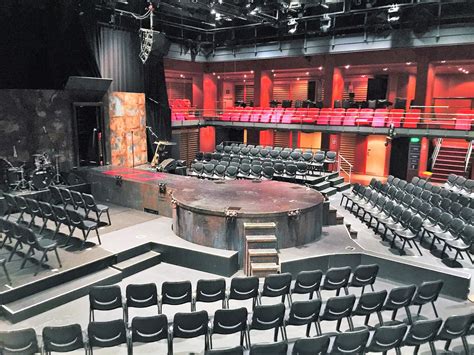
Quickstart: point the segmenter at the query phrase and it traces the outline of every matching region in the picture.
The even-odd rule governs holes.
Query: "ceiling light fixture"
[[[441,63],[444,64],[446,63],[446,60],[442,60]]]
[[[412,64],[412,62],[406,62],[406,66],[407,64],[408,66]]]
[[[388,71],[388,68],[386,67],[382,69],[384,70],[382,71]]]
[[[348,69],[350,68],[350,65],[344,65],[346,66],[343,68]]]
[[[323,70],[323,66],[321,66],[318,68],[321,72]]]
[[[304,74],[308,75],[311,73],[307,72]]]

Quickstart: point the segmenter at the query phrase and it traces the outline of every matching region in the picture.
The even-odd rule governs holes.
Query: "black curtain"
[[[0,18],[2,22],[2,30],[0,34],[0,52],[4,55],[0,56],[0,88],[51,89],[61,89],[69,76],[76,75],[83,76],[100,77],[99,68],[89,42],[90,38],[95,36],[91,33],[97,29],[94,23],[94,10],[82,8],[77,0],[64,0],[60,1],[50,0],[29,1],[3,0],[0,9]]]
[[[161,56],[151,55],[148,59],[144,66],[146,106],[146,110],[147,124],[159,138],[161,140],[171,141],[171,111],[169,107],[168,98],[166,87],[164,64]],[[148,157],[151,162],[155,147],[153,143],[156,139],[149,133],[147,138],[148,150]]]

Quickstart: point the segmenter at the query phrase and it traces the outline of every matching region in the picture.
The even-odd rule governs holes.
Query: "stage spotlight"
[[[330,16],[328,15],[330,14],[324,14],[323,17],[320,22],[320,30],[324,33],[328,32],[329,30],[332,26],[332,21]]]

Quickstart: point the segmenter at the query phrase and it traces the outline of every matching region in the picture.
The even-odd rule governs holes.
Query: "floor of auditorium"
[[[111,206],[112,225],[101,229],[102,248],[111,252],[115,252],[123,247],[123,241],[127,240],[127,246],[144,242],[159,231],[159,238],[170,243],[188,243],[175,236],[171,229],[171,219],[117,206]],[[86,330],[88,322],[88,297],[83,297],[28,319],[12,325],[0,318],[0,330],[33,327],[40,334],[43,327],[49,325],[60,325],[79,323]],[[164,281],[190,280],[195,288],[198,279],[216,278],[221,276],[162,262],[157,265],[126,278],[119,283],[124,295],[126,284],[155,282],[159,286]],[[347,243],[355,243],[361,248],[375,251],[380,253],[398,255],[389,249],[370,231],[354,217],[339,207],[340,193],[331,198],[331,203],[359,232],[357,240],[352,240],[347,235]],[[326,232],[321,239],[307,246],[282,250],[282,258],[291,258],[298,255],[315,253],[323,248],[329,253],[335,252],[337,243],[331,242],[331,227],[325,227]],[[472,312],[474,308],[472,303],[446,297],[440,297],[437,302],[437,307],[440,317],[444,319],[451,315]],[[175,354],[203,354],[203,338],[185,340],[175,340]],[[141,345],[136,349],[135,354],[166,354],[166,342],[156,344]],[[213,340],[215,348],[237,346],[239,336],[217,336]],[[273,333],[270,331],[264,332],[252,331],[251,337],[252,343],[272,342]],[[189,305],[182,306],[164,306],[164,312],[170,321],[176,312],[189,312]],[[401,284],[378,277],[374,290],[390,289]],[[121,317],[121,311],[97,312],[95,320],[109,320]],[[304,329],[299,327],[288,327],[287,331],[291,348],[293,340],[304,335]],[[99,350],[96,354],[126,354],[126,347]],[[462,354],[462,345],[460,339],[453,341],[450,354]],[[211,316],[220,304],[198,304],[198,309],[206,309]],[[431,319],[435,317],[432,308],[428,305],[423,308],[422,317]],[[152,314],[155,309],[138,310],[132,309],[129,316]],[[322,322],[322,332],[335,331],[335,322]],[[444,341],[435,343],[438,354],[446,354],[443,349]],[[250,310],[250,302],[233,301],[232,307],[244,305]],[[323,302],[334,295],[334,292],[322,291]],[[431,354],[429,346],[422,346],[419,354]],[[355,327],[363,324],[363,317],[354,317]],[[278,303],[278,299],[265,298],[263,304]],[[474,270],[471,264],[463,269],[474,276]],[[442,265],[441,261],[427,253],[427,258]],[[402,353],[413,354],[413,348],[403,348]],[[472,345],[472,352],[474,352],[474,338],[467,339]],[[383,315],[385,320],[389,320],[390,314],[386,311]],[[360,289],[350,289],[358,296]],[[397,318],[401,319],[406,315],[402,311]],[[415,320],[416,310],[412,306],[412,313]],[[344,321],[341,329],[347,329],[347,325]],[[234,276],[243,275],[241,270]],[[375,317],[371,321],[372,325],[376,323]],[[407,256],[416,260],[418,256]],[[299,300],[296,295],[293,300]],[[228,253],[222,249],[221,253]],[[473,284],[471,278],[471,290]]]

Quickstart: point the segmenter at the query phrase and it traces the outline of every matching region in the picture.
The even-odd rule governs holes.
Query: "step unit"
[[[333,187],[336,187],[337,191],[341,192],[344,191],[345,191],[351,188],[351,184],[347,182],[342,182],[344,183],[341,183]]]
[[[321,191],[320,191],[323,195],[327,196],[331,196],[336,194],[337,192],[337,188],[333,187],[330,187],[325,189]]]
[[[10,303],[5,304],[1,306],[2,311],[6,319],[13,323],[21,321],[84,296],[87,295],[91,287],[97,285],[103,285],[116,283],[122,280],[122,273],[118,270],[111,267],[108,267],[102,270],[73,280],[31,295]]]
[[[244,259],[244,263],[243,267],[246,275],[252,275],[260,277],[263,277],[271,273],[278,272],[279,268],[278,241],[275,234],[276,230],[276,224],[272,222],[268,223],[244,223],[245,240]]]
[[[327,180],[330,182],[330,186],[332,186],[333,187],[342,183],[344,183],[344,178],[342,176],[338,176],[338,177]]]
[[[331,185],[329,181],[324,181],[317,184],[311,186],[315,189],[315,190],[320,191],[324,190],[330,187],[331,187]]]

